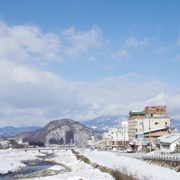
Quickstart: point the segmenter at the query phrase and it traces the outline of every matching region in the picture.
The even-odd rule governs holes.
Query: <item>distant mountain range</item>
[[[86,126],[95,130],[105,132],[103,131],[107,131],[109,128],[120,127],[121,127],[121,122],[127,120],[128,120],[128,116],[116,115],[112,116],[100,116],[94,119],[82,122],[81,123]]]
[[[86,126],[95,130],[102,131],[102,132],[106,131],[110,128],[117,127],[121,127],[121,122],[127,120],[129,116],[115,115],[117,116],[100,116],[94,119],[82,122],[82,124]],[[171,127],[174,128],[178,129],[180,132],[180,120],[171,119]]]
[[[20,134],[13,138],[18,142],[42,142],[47,145],[50,144],[59,144],[57,145],[69,144],[82,145],[82,144],[87,142],[87,140],[94,136],[96,140],[102,139],[102,133],[93,130],[77,122],[70,119],[64,119],[60,120],[56,120],[52,121],[42,128],[33,132],[25,133]]]
[[[171,127],[174,128],[178,129],[180,132],[180,120],[176,120],[172,119],[171,122]]]
[[[128,119],[128,116],[120,116],[116,115],[118,116],[100,116],[94,119],[82,122],[78,122],[80,123],[87,127],[92,129],[93,130],[103,132],[108,131],[109,128],[117,127],[121,127],[121,122]],[[10,137],[15,136],[18,134],[28,132],[35,131],[41,128],[39,127],[23,127],[17,128],[9,126],[5,126],[7,127],[0,128],[0,137]],[[180,120],[176,120],[172,119],[171,122],[171,127],[180,130]]]
[[[0,128],[0,137],[9,137],[16,136],[18,134],[25,132],[35,131],[36,130],[41,128],[39,127],[20,127],[18,128],[10,126],[8,126]]]

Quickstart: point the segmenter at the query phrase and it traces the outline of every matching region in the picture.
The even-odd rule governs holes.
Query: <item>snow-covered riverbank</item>
[[[73,153],[69,150],[67,151],[63,150],[65,151],[55,151],[56,155],[57,156],[50,160],[52,160],[57,161],[55,162],[63,164],[67,166],[72,170],[69,172],[68,172],[54,176],[48,177],[42,177],[39,179],[47,180],[57,180],[55,179],[60,180],[58,179],[65,180],[80,180],[78,179],[87,180],[113,180],[114,178],[110,175],[107,173],[103,173],[99,170],[98,169],[94,169],[92,166],[85,163],[81,161],[77,160],[77,159]],[[36,178],[38,179],[40,178]]]
[[[96,169],[95,170],[92,166],[80,161],[76,159],[75,155],[70,151],[72,150],[65,151],[67,150],[56,150],[58,151],[54,151],[55,155],[55,156],[48,160],[54,161],[58,163],[63,164],[69,168],[71,169],[71,171],[62,173],[57,175],[44,177],[38,177],[33,179],[37,179],[50,180],[58,179],[67,180],[67,179],[72,180],[77,180],[81,179],[86,180],[112,180],[114,179],[110,174],[101,172],[100,170]],[[6,173],[9,171],[14,172],[25,166],[21,161],[32,159],[36,159],[37,157],[35,156],[44,155],[36,150],[28,151],[27,152],[20,150],[1,150],[0,153],[0,172],[2,173]],[[56,165],[48,169],[54,169],[59,170],[59,167]],[[45,150],[44,152],[48,152],[48,149],[47,151]],[[49,151],[50,154],[53,151]]]
[[[22,161],[27,160],[31,160],[37,158],[35,157],[39,155],[39,152],[37,151],[32,151],[26,152],[23,150],[18,150],[8,149],[4,150],[0,150],[0,174],[5,174],[9,172],[15,172],[19,170],[26,165],[22,163]]]
[[[102,151],[98,151],[96,150],[92,151],[88,149],[85,150],[81,149],[75,149],[85,156],[91,160],[91,161],[109,168],[115,169],[133,176],[141,180],[146,179],[157,180],[170,180],[168,179],[179,180],[180,178],[180,173],[170,169],[161,167],[157,165],[147,163],[143,161],[128,157],[124,157],[119,155],[119,153]],[[57,175],[51,176],[33,178],[36,179],[50,180],[58,179],[67,180],[65,179],[73,180],[77,180],[81,179],[86,180],[110,180],[114,179],[110,174],[104,173],[88,164],[85,163],[77,159],[73,153],[69,150],[54,150],[55,156],[49,159],[50,160],[64,165],[70,169],[70,171],[64,172]],[[37,159],[37,156],[44,156],[43,151],[41,153],[37,150],[33,150],[25,152],[24,150],[0,150],[0,174],[8,173],[8,171],[14,172],[17,171],[25,166],[21,161]],[[50,168],[53,169],[59,170],[60,166],[55,165]],[[52,153],[52,150],[44,150],[44,152],[48,153]]]
[[[98,151],[96,150],[92,151],[88,149],[84,150],[79,150],[80,153],[84,155],[91,160],[91,161],[110,168],[117,169],[128,174],[130,174],[139,179],[164,180],[168,180],[172,179],[175,180],[179,180],[180,178],[180,172],[175,172],[177,171],[173,170],[167,168],[161,167],[157,165],[151,164],[149,164],[143,161],[137,159],[126,157],[120,156],[119,153],[110,152],[102,151]]]

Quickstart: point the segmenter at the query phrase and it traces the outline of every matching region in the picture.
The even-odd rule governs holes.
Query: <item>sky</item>
[[[1,126],[42,126],[54,119],[69,118],[78,121],[83,121],[95,118],[102,115],[128,115],[130,110],[141,110],[148,105],[166,105],[170,118],[180,119],[180,69],[180,15],[179,11],[180,3],[178,0],[168,1],[161,0],[157,1],[131,0],[75,0],[52,0],[33,0],[29,1],[19,0],[0,0],[0,118]]]

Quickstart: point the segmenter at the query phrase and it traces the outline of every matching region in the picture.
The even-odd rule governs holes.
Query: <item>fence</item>
[[[118,153],[118,155],[128,157],[139,159],[150,160],[156,160],[171,161],[180,161],[180,154],[164,154],[156,153],[152,154],[136,153]]]

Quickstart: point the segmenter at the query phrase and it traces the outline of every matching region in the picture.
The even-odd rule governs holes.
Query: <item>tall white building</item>
[[[156,138],[162,135],[168,134],[169,133],[168,128],[170,128],[170,119],[166,114],[166,106],[149,106],[145,107],[144,111],[130,111],[129,116],[130,114],[130,117],[128,121],[128,127],[129,137],[130,141],[131,141],[137,138],[138,134],[143,134],[150,132],[150,135]]]

